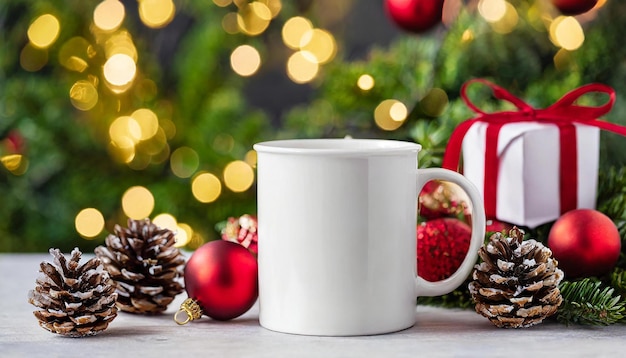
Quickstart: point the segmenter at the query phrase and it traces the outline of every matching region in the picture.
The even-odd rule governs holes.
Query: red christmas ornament
[[[621,248],[621,239],[616,226],[610,218],[598,211],[589,209],[578,209],[570,211],[563,215],[554,223],[549,234],[547,243],[559,263],[559,267],[563,270],[568,278],[599,276],[609,272],[615,265],[619,257]]]
[[[441,22],[443,9],[444,0],[385,0],[385,8],[389,17],[393,20],[396,25],[405,30],[417,33],[421,33],[430,29]]]
[[[224,240],[238,243],[244,247],[248,248],[255,256],[258,252],[258,233],[257,235],[258,222],[256,217],[251,215],[245,214],[238,218],[230,217],[227,222],[225,227],[221,231],[222,239]]]
[[[216,320],[229,320],[241,315],[250,309],[258,297],[258,267],[256,259],[247,249],[237,243],[221,240],[216,240],[205,244],[196,250],[189,259],[185,267],[184,274],[185,287],[189,297],[181,306],[174,318],[177,323],[184,324],[194,319],[200,318],[204,314]],[[182,312],[188,316],[182,322],[177,316]]]
[[[443,181],[433,180],[426,183],[419,195],[419,205],[420,203],[419,215],[428,220],[436,219],[436,218],[453,216],[456,217],[462,214],[469,215],[467,202],[468,200],[465,193],[455,184]]]
[[[597,4],[598,0],[552,0],[553,5],[564,15],[576,15],[584,13],[591,9]]]
[[[432,282],[444,279],[452,275],[459,267],[464,259],[469,248],[471,233],[471,229],[466,223],[454,218],[441,218],[425,222],[417,226],[417,264],[419,276],[428,281]]]

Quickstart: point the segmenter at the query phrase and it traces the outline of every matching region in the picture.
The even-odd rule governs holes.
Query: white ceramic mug
[[[380,334],[406,329],[416,323],[416,297],[441,295],[452,291],[467,278],[477,258],[477,252],[483,241],[485,220],[482,198],[476,188],[460,174],[444,169],[417,169],[417,155],[422,146],[408,142],[367,139],[306,139],[263,142],[254,145],[258,158],[258,245],[260,324],[270,330],[296,334],[334,336]],[[447,180],[458,184],[467,192],[472,204],[472,234],[469,252],[457,272],[444,281],[428,282],[416,275],[416,226],[418,194],[425,183],[434,179]]]

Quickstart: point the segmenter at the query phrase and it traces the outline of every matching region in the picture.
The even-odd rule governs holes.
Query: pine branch
[[[601,282],[593,279],[586,278],[579,281],[563,281],[559,287],[564,301],[557,314],[557,319],[561,322],[567,324],[600,325],[608,325],[616,323],[624,318],[624,303],[619,295],[614,296],[614,288],[610,287],[601,288]]]
[[[613,270],[613,271],[610,278],[611,278],[611,285],[618,291],[616,292],[620,293],[624,298],[626,294],[626,270],[618,268],[617,268]]]

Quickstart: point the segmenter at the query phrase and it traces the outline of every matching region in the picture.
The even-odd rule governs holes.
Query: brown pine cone
[[[475,303],[475,308],[478,313],[486,317],[498,327],[510,328],[527,327],[540,323],[546,318],[556,313],[562,299],[558,286],[565,274],[557,267],[558,263],[552,256],[551,250],[535,240],[529,240],[523,241],[524,232],[515,227],[509,233],[509,238],[498,232],[492,235],[488,243],[479,250],[479,255],[483,262],[476,266],[473,275],[473,280],[469,285],[469,290]]]
[[[185,260],[179,249],[175,247],[175,235],[171,230],[158,227],[148,219],[140,220],[128,219],[128,229],[115,225],[114,234],[108,235],[105,241],[106,246],[100,246],[95,249],[95,253],[102,261],[116,284],[118,296],[117,304],[119,309],[126,312],[146,314],[154,314],[163,312],[176,296],[184,291],[181,281]]]
[[[34,290],[29,291],[28,302],[41,309],[33,312],[39,321],[40,326],[51,332],[71,337],[78,337],[94,335],[104,330],[117,314],[115,286],[109,275],[98,258],[93,258],[79,267],[79,263],[82,253],[75,247],[68,262],[58,249],[49,249],[50,254],[54,257],[54,264],[45,261],[40,264],[40,270],[43,274],[36,281],[36,286]]]

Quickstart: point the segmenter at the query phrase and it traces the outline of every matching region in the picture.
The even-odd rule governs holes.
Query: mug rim
[[[378,154],[418,153],[421,149],[421,145],[417,143],[397,140],[381,139],[364,139],[342,138],[320,138],[318,139],[297,139],[275,140],[260,142],[253,145],[253,147],[257,152],[266,153],[319,155],[338,154],[369,154],[373,155]]]

